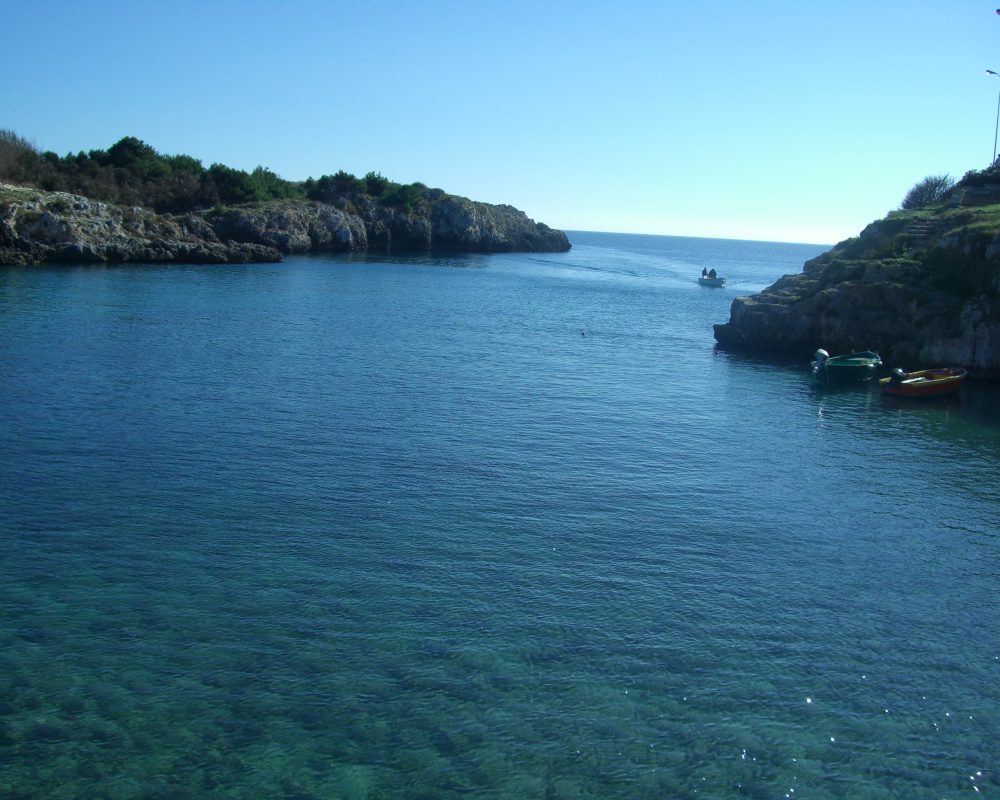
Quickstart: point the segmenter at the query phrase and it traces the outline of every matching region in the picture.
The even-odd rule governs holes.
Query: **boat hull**
[[[902,380],[892,377],[880,380],[880,389],[884,394],[893,396],[918,398],[927,397],[937,397],[953,394],[959,391],[967,376],[966,370],[962,368],[943,368],[939,369],[924,370],[907,373]]]
[[[864,352],[827,358],[822,362],[813,362],[813,375],[820,383],[829,384],[844,384],[865,382],[871,380],[882,362],[877,353],[868,351]]]
[[[726,277],[720,277],[713,278],[705,277],[700,277],[698,280],[699,284],[703,286],[720,288],[726,286]]]

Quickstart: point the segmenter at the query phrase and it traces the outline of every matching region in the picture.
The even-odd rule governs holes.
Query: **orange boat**
[[[932,397],[950,394],[958,391],[966,379],[967,371],[963,368],[941,368],[907,372],[897,368],[890,377],[879,380],[881,391],[885,394],[907,397]]]

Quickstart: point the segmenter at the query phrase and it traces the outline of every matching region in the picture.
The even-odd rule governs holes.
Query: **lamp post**
[[[993,158],[991,165],[996,162],[997,150],[997,135],[1000,130],[1000,96],[998,96],[997,121],[996,120],[995,131]],[[1000,73],[987,69],[985,73],[996,77],[1000,77]],[[1000,9],[998,9],[996,13],[1000,14]]]

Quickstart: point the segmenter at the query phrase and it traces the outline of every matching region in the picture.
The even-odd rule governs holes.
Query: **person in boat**
[[[717,272],[713,267],[708,273],[708,277],[714,280],[717,276]]]
[[[704,278],[708,276],[708,272],[706,268],[703,267],[702,272],[702,277]]]

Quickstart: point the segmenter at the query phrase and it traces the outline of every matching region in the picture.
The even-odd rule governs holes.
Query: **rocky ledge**
[[[419,214],[380,206],[363,196],[337,198],[336,203],[282,201],[227,207],[180,215],[157,214],[138,207],[120,207],[75,195],[0,184],[0,265],[75,261],[211,263],[280,261],[283,254],[323,251],[347,252],[374,248],[402,250],[458,250],[467,252],[564,251],[571,247],[565,234],[529,219],[523,212],[509,206],[479,203],[439,192],[422,203]]]
[[[713,326],[720,347],[808,358],[820,346],[833,354],[874,348],[889,365],[911,368],[934,366],[964,366],[984,378],[1000,379],[1000,204],[975,208],[947,207],[895,213],[868,226],[858,237],[841,242],[830,251],[806,263],[801,274],[785,276],[759,294],[733,300],[729,322]]]

